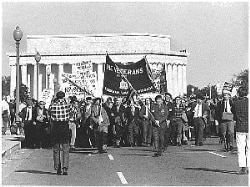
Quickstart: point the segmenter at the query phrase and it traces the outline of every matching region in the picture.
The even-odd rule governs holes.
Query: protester
[[[247,98],[248,91],[246,88],[240,87],[238,91],[239,97],[240,95],[240,100],[236,101],[234,105],[234,111],[236,122],[236,138],[238,153],[238,162],[239,166],[241,169],[238,174],[248,174],[249,163],[248,156],[249,139],[248,120],[248,96]]]
[[[2,107],[2,135],[5,135],[6,133],[7,128],[9,127],[10,121],[10,115],[9,104],[8,104],[6,96],[3,96],[3,99],[1,103]]]
[[[118,148],[121,146],[122,138],[122,136],[124,140],[124,136],[123,136],[125,129],[125,108],[121,103],[121,99],[115,98],[114,103],[114,105],[111,110],[111,115],[113,118],[115,124],[114,126],[113,133],[115,136],[115,147]]]
[[[174,109],[173,116],[171,122],[171,134],[172,138],[171,138],[173,142],[173,145],[176,145],[181,146],[182,144],[182,136],[184,123],[183,122],[183,116],[185,113],[185,106],[181,103],[181,99],[178,95],[175,99],[175,105],[173,109]]]
[[[61,91],[60,91],[56,94],[56,98],[54,102],[50,105],[49,110],[50,115],[52,124],[53,149],[54,167],[55,170],[57,170],[58,175],[64,174],[62,175],[66,175],[68,174],[69,162],[69,140],[70,136],[69,123],[69,119],[70,105],[66,102],[65,97],[65,93]]]
[[[83,108],[82,109],[82,125],[81,129],[82,140],[80,145],[82,146],[89,147],[93,147],[91,140],[91,136],[93,129],[90,128],[90,119],[91,113],[92,99],[91,97],[87,97],[86,100],[86,102]]]
[[[140,111],[140,116],[142,117],[143,131],[143,144],[141,145],[145,146],[149,146],[151,145],[152,135],[152,120],[150,118],[151,113],[150,112],[152,105],[152,103],[151,98],[146,98],[145,101],[145,105],[143,106],[142,107]]]
[[[35,134],[36,140],[36,144],[38,147],[39,148],[45,147],[46,141],[45,128],[48,127],[48,112],[45,106],[46,103],[42,101],[40,101],[37,108],[36,127],[35,125],[36,130]]]
[[[234,134],[234,125],[235,125],[233,112],[233,102],[230,98],[231,96],[231,92],[227,90],[223,90],[223,100],[219,101],[217,105],[216,112],[216,123],[220,125],[221,132],[222,138],[221,136],[223,143],[224,141],[226,149],[228,152],[228,150],[232,151],[233,150]],[[227,146],[227,141],[229,145],[229,147],[227,147]],[[226,136],[228,133],[228,139]]]
[[[165,136],[165,147],[167,148],[169,144],[172,144],[171,135],[171,120],[174,115],[174,105],[172,99],[172,95],[169,93],[165,93],[165,102],[168,108],[168,113],[167,124],[167,128]]]
[[[75,149],[76,132],[77,126],[79,125],[79,121],[78,121],[81,116],[80,114],[80,110],[78,108],[78,103],[77,98],[73,96],[71,99],[70,104],[69,122],[69,128],[71,132],[70,147],[71,150]]]
[[[203,96],[201,94],[197,94],[196,98],[197,100],[197,102],[194,102],[192,106],[191,110],[194,114],[193,116],[194,120],[195,138],[195,145],[199,146],[203,146],[203,135],[204,129],[207,123],[208,118],[207,120],[209,109],[209,107],[201,100],[203,100]]]
[[[22,119],[22,121],[24,125],[25,143],[26,147],[29,148],[34,148],[36,147],[35,142],[36,144],[36,125],[37,111],[36,106],[35,108],[31,97],[27,97],[26,100],[26,102],[27,106],[23,108],[19,115]]]
[[[91,118],[90,116],[91,121],[91,125],[93,129],[95,140],[95,145],[97,146],[99,154],[100,153],[106,153],[107,151],[107,137],[108,133],[109,119],[107,114],[104,108],[102,107],[101,102],[101,98],[95,98],[91,111]]]
[[[113,106],[113,101],[111,97],[107,98],[107,99],[103,106],[107,113],[109,119],[110,125],[108,127],[108,146],[113,146],[114,144],[114,136],[113,131],[114,125],[114,121],[111,114],[112,113],[111,110]]]
[[[138,145],[139,129],[140,121],[139,117],[140,113],[139,108],[135,106],[133,102],[129,102],[129,107],[126,109],[125,118],[127,118],[128,133],[129,144],[132,148],[133,147]]]
[[[164,136],[166,128],[166,122],[168,115],[168,110],[167,106],[163,103],[163,99],[161,95],[157,95],[155,98],[155,100],[156,104],[153,104],[151,110],[152,115],[151,118],[152,119],[154,124],[153,127],[153,135],[155,143],[156,151],[156,153],[154,154],[154,158],[155,157],[161,156],[165,148],[164,143]]]

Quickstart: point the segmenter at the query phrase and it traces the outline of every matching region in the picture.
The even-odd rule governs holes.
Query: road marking
[[[108,154],[108,156],[110,160],[114,160],[114,157],[110,154]]]
[[[120,179],[123,185],[124,184],[128,184],[128,183],[123,174],[121,173],[123,172],[117,172],[118,176]]]
[[[227,156],[219,154],[212,152],[208,152],[211,154],[213,154],[221,157],[226,158]]]

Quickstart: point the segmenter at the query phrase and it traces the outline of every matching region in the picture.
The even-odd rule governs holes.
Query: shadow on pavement
[[[202,151],[200,152],[205,151],[216,151],[218,150],[210,149],[183,149],[186,151]]]
[[[126,156],[139,156],[148,157],[152,157],[153,153],[152,155],[146,154],[121,154],[119,155]]]
[[[234,174],[238,175],[238,172],[237,171],[233,171],[223,170],[217,169],[203,168],[184,168],[182,169],[188,170],[192,170],[203,171],[207,171],[221,173]]]
[[[58,175],[56,173],[44,171],[32,170],[16,170],[15,172],[25,173],[40,174],[54,175]]]

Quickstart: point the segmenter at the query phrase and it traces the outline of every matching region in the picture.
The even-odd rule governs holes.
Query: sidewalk
[[[20,135],[2,135],[2,159],[3,159],[9,156],[16,151],[21,149],[21,141],[25,140],[24,139],[24,137]]]

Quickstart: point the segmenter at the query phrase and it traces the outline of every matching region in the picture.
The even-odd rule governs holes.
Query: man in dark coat
[[[129,104],[131,105],[127,108],[126,109],[125,118],[129,121],[127,121],[129,136],[129,143],[131,147],[139,145],[138,144],[139,129],[140,121],[139,117],[140,113],[139,108],[137,107],[132,103]]]
[[[164,144],[165,143],[164,136],[166,128],[166,122],[168,115],[168,107],[163,103],[163,99],[161,95],[157,95],[155,98],[156,104],[153,104],[151,110],[151,114],[152,112],[151,118],[153,122],[153,135],[155,143],[156,151],[156,152],[153,157],[157,157],[162,155],[162,151],[163,151],[165,147]]]
[[[115,127],[113,132],[115,136],[115,147],[118,148],[120,147],[120,143],[122,139],[124,131],[125,131],[125,108],[121,103],[121,99],[117,98],[115,98],[114,105],[111,110],[111,116],[113,117],[114,123],[115,124],[114,127]]]
[[[238,91],[240,98],[240,100],[236,101],[234,105],[234,111],[236,122],[236,138],[238,153],[238,160],[239,166],[241,169],[238,174],[247,174],[248,172],[249,162],[248,155],[249,139],[248,120],[248,96],[247,98],[248,91],[246,88],[240,87]]]
[[[36,144],[38,147],[39,148],[45,147],[46,139],[47,137],[45,135],[45,128],[49,127],[48,126],[48,112],[45,106],[46,103],[42,101],[40,101],[37,108],[36,126],[36,135],[35,133],[36,139]]]
[[[149,146],[151,145],[152,135],[152,122],[150,118],[150,110],[152,106],[152,103],[151,98],[146,98],[145,101],[145,105],[143,105],[140,111],[140,115],[142,119],[143,131],[143,144],[141,145],[145,146]]]
[[[191,111],[194,113],[193,118],[194,122],[195,134],[195,145],[199,146],[203,146],[203,141],[202,143],[203,137],[203,133],[208,119],[207,119],[209,112],[209,108],[206,103],[203,102],[203,97],[201,94],[197,94],[196,98],[197,100],[197,102],[194,102],[192,105]]]
[[[19,115],[22,119],[22,121],[24,124],[25,142],[26,147],[29,148],[35,148],[36,130],[36,123],[37,113],[36,106],[35,108],[31,97],[27,97],[26,102],[27,106],[23,108],[19,114]]]
[[[223,90],[223,100],[222,100],[217,104],[215,116],[216,121],[215,122],[220,125],[220,128],[222,136],[222,141],[226,143],[226,135],[228,132],[228,137],[229,147],[226,147],[228,152],[228,150],[232,151],[233,150],[234,134],[235,121],[234,120],[234,109],[233,105],[234,105],[233,101],[230,99],[231,93],[231,92],[227,90]]]

